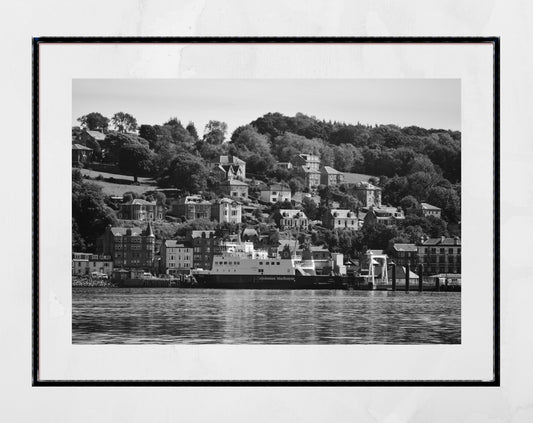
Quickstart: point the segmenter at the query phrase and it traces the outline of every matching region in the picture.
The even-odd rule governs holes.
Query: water
[[[461,342],[460,306],[460,293],[434,293],[366,291],[306,290],[223,290],[159,288],[112,289],[100,288],[73,288],[73,344],[165,344],[169,343],[296,344],[452,344]]]

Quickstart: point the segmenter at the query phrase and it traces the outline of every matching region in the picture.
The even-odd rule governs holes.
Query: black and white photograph
[[[297,345],[376,344],[461,344],[461,162],[461,80],[453,79],[72,79],[72,240],[72,344],[274,344]]]
[[[66,39],[48,38],[34,41],[38,102],[34,103],[36,144],[35,238],[34,323],[33,377],[36,384],[120,384],[180,386],[242,384],[331,385],[494,385],[499,383],[499,300],[497,194],[498,145],[495,40],[381,39],[257,38]]]

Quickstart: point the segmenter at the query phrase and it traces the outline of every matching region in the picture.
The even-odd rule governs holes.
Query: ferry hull
[[[353,277],[331,276],[322,275],[312,276],[294,275],[290,276],[248,275],[224,275],[198,274],[194,276],[197,282],[196,288],[244,289],[314,289],[348,289],[353,287],[354,281]]]

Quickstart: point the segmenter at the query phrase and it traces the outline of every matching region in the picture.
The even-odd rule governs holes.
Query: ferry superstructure
[[[239,246],[214,255],[211,270],[193,270],[193,275],[200,287],[219,288],[266,289],[336,289],[345,287],[346,278],[338,276],[316,275],[314,262],[309,252],[304,251],[301,257],[293,255],[288,248],[275,257],[269,256],[267,251],[257,250]]]

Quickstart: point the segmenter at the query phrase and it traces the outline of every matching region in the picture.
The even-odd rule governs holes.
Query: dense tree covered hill
[[[269,136],[276,156],[282,161],[288,158],[286,152],[291,151],[291,145],[304,150],[299,152],[318,153],[325,165],[332,165],[342,171],[346,171],[391,177],[395,175],[404,176],[412,173],[412,167],[417,161],[419,167],[426,157],[425,167],[433,165],[435,171],[441,174],[452,183],[460,181],[461,169],[461,132],[442,129],[428,129],[412,126],[403,128],[393,125],[357,125],[320,120],[299,113],[292,117],[277,113],[269,113],[250,123],[258,132]],[[316,141],[303,146],[301,141],[290,139],[287,134],[291,134]],[[279,143],[284,146],[279,149]]]
[[[427,202],[443,209],[443,217],[449,222],[458,223],[460,219],[461,167],[461,132],[442,129],[428,129],[412,126],[402,128],[394,125],[365,125],[321,120],[299,113],[294,116],[286,116],[280,113],[268,113],[235,129],[231,135],[227,133],[228,126],[222,121],[210,120],[200,136],[192,121],[185,126],[175,117],[160,125],[140,125],[138,134],[118,132],[107,136],[102,159],[117,164],[124,172],[133,176],[149,176],[157,179],[162,186],[170,186],[191,192],[212,190],[214,185],[210,163],[216,161],[220,155],[234,154],[247,162],[247,176],[267,182],[286,182],[294,192],[303,190],[303,180],[296,172],[275,166],[276,162],[289,162],[296,154],[307,153],[319,155],[322,166],[331,166],[340,171],[374,176],[383,190],[383,201],[397,207],[408,195],[418,202]],[[86,127],[105,127],[109,120],[96,112],[83,117]],[[120,127],[116,117],[112,121],[115,127]],[[136,120],[132,117],[132,125],[136,127]]]

